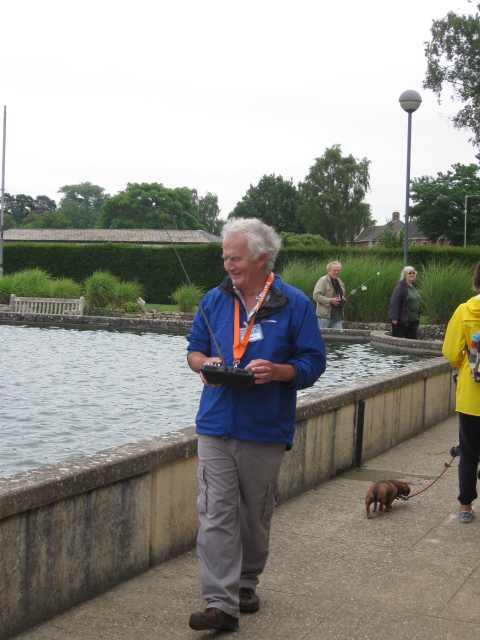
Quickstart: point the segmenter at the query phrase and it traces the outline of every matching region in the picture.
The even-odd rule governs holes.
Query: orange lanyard
[[[274,279],[274,274],[272,270],[267,279],[261,297],[259,301],[254,315],[250,322],[241,342],[240,341],[240,312],[238,300],[235,298],[234,338],[233,350],[234,360],[234,366],[238,365],[246,349],[258,310],[259,310],[266,297],[270,287]]]

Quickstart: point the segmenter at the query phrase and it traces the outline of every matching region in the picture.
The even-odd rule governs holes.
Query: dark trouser
[[[459,484],[460,492],[458,498],[461,505],[470,505],[477,497],[476,484],[477,486],[477,469],[480,453],[480,416],[476,416],[459,413],[459,432],[460,458],[458,468]]]
[[[401,325],[398,321],[396,325],[392,323],[392,337],[395,337],[411,339],[418,339],[418,333],[419,321],[415,322],[409,322],[408,325],[409,326]]]

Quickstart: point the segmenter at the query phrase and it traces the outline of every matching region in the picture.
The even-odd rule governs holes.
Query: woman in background
[[[459,416],[459,432],[460,458],[458,467],[459,483],[459,518],[462,523],[469,523],[473,519],[474,513],[472,503],[477,497],[477,469],[480,453],[480,384],[474,380],[471,374],[468,354],[473,334],[480,331],[480,295],[476,295],[458,306],[449,322],[446,333],[442,352],[452,366],[460,369],[457,382],[456,399],[456,411]],[[473,287],[474,291],[480,291],[480,261],[473,272]]]
[[[421,298],[417,288],[414,282],[416,274],[415,268],[407,265],[402,271],[401,277],[392,294],[390,310],[388,316],[391,320],[392,324],[392,336],[411,339],[417,339],[420,314],[420,302]]]

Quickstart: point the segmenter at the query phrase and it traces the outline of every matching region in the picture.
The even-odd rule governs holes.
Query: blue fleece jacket
[[[290,449],[295,431],[296,391],[313,385],[324,371],[326,364],[325,348],[312,302],[300,290],[283,283],[276,274],[267,298],[256,315],[255,325],[259,325],[263,339],[248,343],[239,367],[244,368],[253,359],[265,359],[278,364],[292,364],[297,374],[291,383],[272,382],[247,388],[227,386],[210,387],[204,386],[196,419],[197,433],[207,435],[273,443],[283,443]],[[209,292],[202,300],[202,306],[226,364],[233,366],[234,299],[238,298],[240,307],[240,327],[246,320],[246,312],[233,287],[228,275],[220,286]],[[188,338],[188,353],[200,352],[210,357],[218,354],[201,312],[197,312]]]

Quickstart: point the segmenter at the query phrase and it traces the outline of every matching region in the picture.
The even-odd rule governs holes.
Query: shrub
[[[123,308],[127,311],[126,304],[133,304],[136,310],[138,310],[138,304],[136,300],[144,295],[144,288],[136,281],[129,282],[119,282],[117,286],[116,295],[116,306],[119,308]]]
[[[402,268],[402,261],[380,256],[375,256],[371,254],[341,259],[342,269],[340,276],[346,287],[346,296],[348,303],[344,310],[344,315],[346,320],[358,322],[388,322],[388,313],[390,305],[391,295],[398,281]],[[313,291],[319,279],[327,273],[326,266],[328,262],[314,262],[310,264],[298,260],[286,265],[280,275],[284,281],[302,290],[313,301]],[[334,260],[333,256],[328,259],[329,263]],[[366,286],[363,290],[360,285]]]
[[[63,279],[53,280],[47,273],[39,269],[21,271],[13,275],[5,276],[0,279],[0,303],[8,304],[12,293],[18,296],[32,297],[79,298],[82,294],[82,286],[70,279]]]
[[[7,276],[3,276],[0,280],[0,304],[9,304],[11,294],[15,293],[13,287],[14,277],[11,275]]]
[[[82,286],[70,279],[65,278],[61,278],[56,280],[51,281],[50,286],[50,297],[58,298],[79,299],[82,295]]]
[[[388,315],[393,291],[399,279],[403,266],[402,260],[393,260],[382,257],[373,256],[344,261],[340,276],[347,289],[346,296],[348,303],[344,310],[344,316],[347,321],[362,322],[389,322]]]
[[[189,285],[185,283],[176,289],[170,297],[179,307],[180,312],[193,312],[198,304],[198,300],[201,300],[205,294],[205,290],[201,287],[193,286],[194,292]]]
[[[279,275],[283,281],[294,286],[302,291],[311,299],[316,284],[319,278],[327,272],[325,266],[318,262],[309,263],[301,259],[295,259],[287,263]],[[320,273],[323,269],[324,273]]]
[[[140,311],[139,306],[137,302],[125,302],[123,306],[123,309],[128,313],[137,313]]]
[[[12,293],[18,296],[29,297],[50,297],[51,282],[51,278],[48,273],[37,268],[24,270],[13,275],[13,280],[12,285],[13,289]]]
[[[115,306],[117,298],[117,291],[119,284],[118,278],[106,271],[99,270],[93,273],[93,275],[86,279],[84,285],[85,297],[87,306],[92,308]]]
[[[428,268],[423,266],[417,276],[421,299],[421,310],[427,316],[429,324],[447,324],[450,318],[458,305],[466,301],[473,296],[472,281],[473,269],[468,266],[461,266],[457,264],[446,264],[442,262],[428,264]]]
[[[370,251],[369,254],[340,260],[342,264],[341,279],[345,284],[348,303],[344,310],[344,316],[347,321],[372,323],[373,322],[389,322],[388,315],[392,293],[401,276],[403,260],[374,254]],[[473,266],[460,263],[432,262],[418,270],[416,281],[421,297],[421,314],[426,317],[428,324],[447,324],[457,306],[472,297],[472,282]],[[309,298],[313,299],[313,293],[317,280],[326,274],[326,263],[315,263],[307,264],[301,261],[292,261],[286,265],[280,275],[284,281],[302,290]],[[410,257],[409,262],[415,266],[415,261]]]

